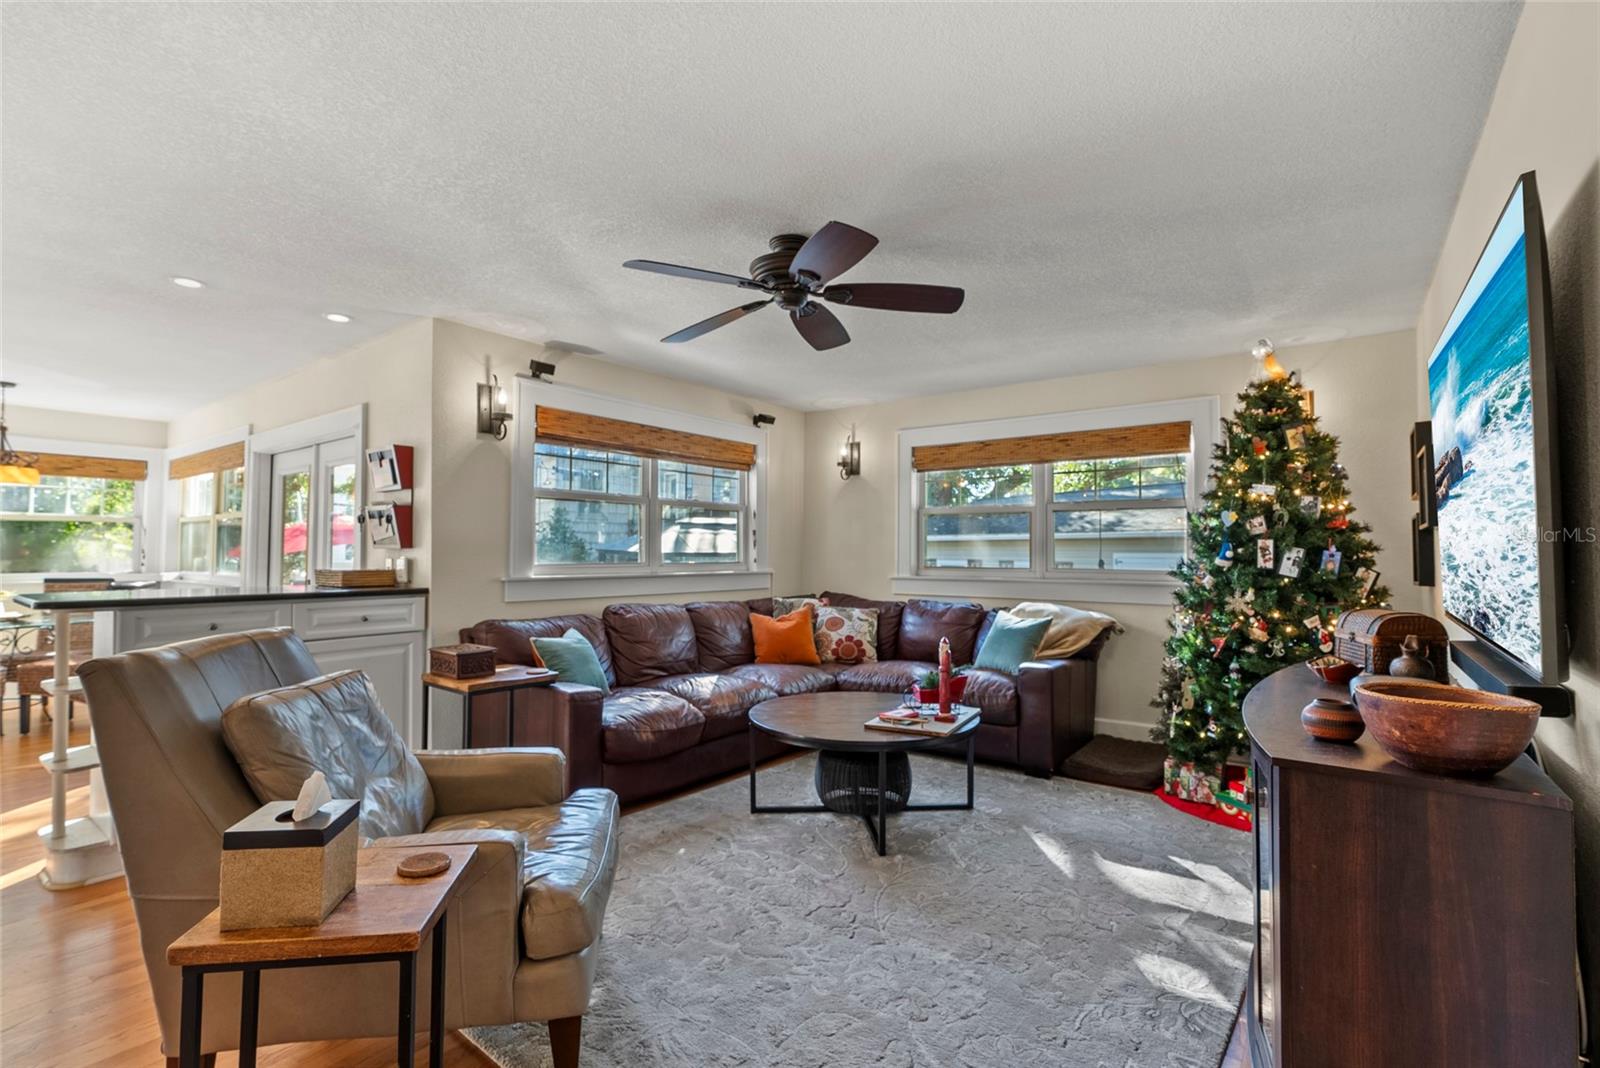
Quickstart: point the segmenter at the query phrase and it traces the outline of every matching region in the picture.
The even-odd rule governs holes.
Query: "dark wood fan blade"
[[[960,288],[917,284],[879,283],[856,283],[826,287],[820,294],[824,299],[857,307],[924,313],[953,313],[961,307],[964,299],[964,290]]]
[[[636,259],[627,261],[622,265],[627,268],[673,276],[759,289],[763,288],[760,284],[750,279],[719,272],[649,260]]]
[[[820,283],[824,283],[848,270],[868,254],[879,243],[876,237],[860,229],[835,221],[830,221],[809,238],[794,256],[790,268],[791,275]]]
[[[661,339],[665,343],[676,343],[691,340],[735,321],[767,305],[771,301],[757,301],[717,314]]]
[[[809,302],[805,307],[810,310],[803,315],[801,309],[790,313],[797,330],[814,349],[825,350],[840,346],[849,342],[850,337],[840,321],[825,306]]]

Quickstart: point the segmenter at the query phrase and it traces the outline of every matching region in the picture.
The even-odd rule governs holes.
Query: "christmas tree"
[[[1192,777],[1203,783],[1193,800],[1206,800],[1204,782],[1213,782],[1229,755],[1246,744],[1240,705],[1254,683],[1280,668],[1332,652],[1334,624],[1343,610],[1386,603],[1389,592],[1379,584],[1370,527],[1352,518],[1345,470],[1337,461],[1338,439],[1320,430],[1296,375],[1282,371],[1264,340],[1255,350],[1264,367],[1240,395],[1232,419],[1223,419],[1203,508],[1189,516],[1190,554],[1172,574],[1180,580],[1156,705],[1162,716],[1152,738],[1166,744],[1173,768],[1192,763]]]

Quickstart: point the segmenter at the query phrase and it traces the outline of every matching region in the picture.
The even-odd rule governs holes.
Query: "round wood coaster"
[[[397,865],[397,875],[408,878],[425,878],[444,872],[451,866],[452,859],[448,854],[437,852],[425,852],[404,857]]]

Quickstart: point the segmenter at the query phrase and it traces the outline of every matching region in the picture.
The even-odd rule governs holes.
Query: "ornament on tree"
[[[1231,527],[1239,518],[1237,511],[1226,509],[1219,513],[1219,519],[1223,528]]]
[[[1322,506],[1320,498],[1314,495],[1302,495],[1299,499],[1299,510],[1303,516],[1314,520],[1320,516]]]
[[[1342,553],[1330,544],[1321,555],[1319,570],[1324,573],[1336,576],[1340,573],[1342,561]]]
[[[1253,535],[1263,535],[1267,532],[1268,524],[1265,516],[1258,515],[1252,517],[1247,521],[1246,528],[1249,533]]]
[[[1279,568],[1279,574],[1289,578],[1298,578],[1304,566],[1305,549],[1301,547],[1290,547],[1284,552],[1282,561]]]
[[[1274,658],[1282,658],[1286,651],[1286,643],[1281,639],[1274,639],[1269,646],[1269,651]]]
[[[1235,591],[1229,595],[1225,603],[1226,610],[1235,615],[1244,615],[1252,608],[1255,597],[1255,589],[1250,589],[1243,591]]]
[[[1349,529],[1350,521],[1347,516],[1341,515],[1337,515],[1329,521],[1326,525],[1328,529],[1339,530]]]
[[[1298,451],[1304,449],[1306,444],[1306,433],[1303,426],[1294,426],[1286,429],[1284,433],[1287,445],[1290,449]]]
[[[1267,639],[1269,634],[1267,621],[1263,618],[1258,616],[1251,621],[1248,632],[1249,636],[1254,640],[1259,641],[1263,641]]]
[[[1356,577],[1363,582],[1361,593],[1363,600],[1370,598],[1371,593],[1379,579],[1380,573],[1371,568],[1364,567],[1356,572]]]
[[[1254,437],[1251,441],[1251,446],[1253,454],[1258,457],[1266,455],[1267,450],[1267,443],[1262,439],[1258,437]]]
[[[1226,570],[1232,567],[1235,555],[1235,550],[1230,542],[1224,541],[1220,547],[1216,556],[1215,561],[1219,567]]]
[[[1257,565],[1259,569],[1270,571],[1275,570],[1274,540],[1270,538],[1262,538],[1257,540]]]

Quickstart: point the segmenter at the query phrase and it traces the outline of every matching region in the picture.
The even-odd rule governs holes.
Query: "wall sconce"
[[[852,427],[845,441],[841,446],[840,455],[837,465],[840,470],[840,476],[843,481],[861,474],[860,443],[856,437],[854,427]]]
[[[492,384],[477,384],[477,431],[481,434],[491,434],[498,440],[503,440],[507,434],[507,425],[513,417],[507,410],[508,396],[506,389],[499,386],[497,376],[491,375]]]
[[[776,420],[774,416],[766,413],[755,413],[752,418],[753,425],[758,429],[764,426],[768,426],[775,425]]]

